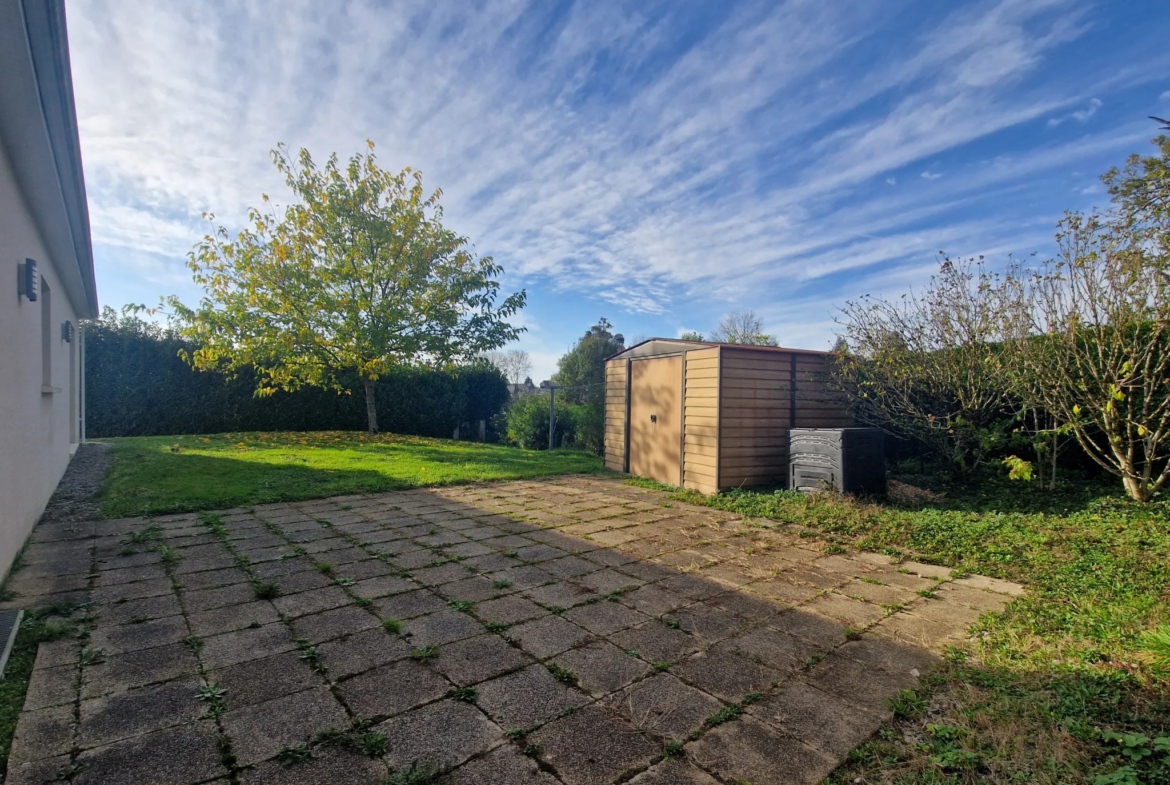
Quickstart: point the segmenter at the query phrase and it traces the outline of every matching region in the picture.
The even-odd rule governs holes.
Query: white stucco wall
[[[38,519],[69,462],[77,437],[76,421],[78,350],[76,306],[71,303],[17,184],[7,152],[0,145],[0,575],[6,574],[12,561]],[[31,302],[18,295],[18,266],[26,257],[37,260],[38,272],[50,289],[50,298]],[[48,302],[50,309],[48,349],[51,363],[52,386],[60,392],[42,393],[42,310]],[[74,341],[68,344],[61,339],[61,324],[67,320],[74,324]]]

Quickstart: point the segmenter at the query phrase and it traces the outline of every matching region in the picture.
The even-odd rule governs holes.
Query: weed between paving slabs
[[[566,478],[348,497],[154,518],[42,525],[34,532],[23,570],[11,584],[25,608],[55,603],[82,634],[41,644],[12,749],[8,782],[141,783],[469,783],[597,785],[603,783],[818,782],[890,715],[890,703],[986,610],[999,610],[1020,587],[976,576],[954,580],[945,569],[868,554],[824,554],[791,532],[750,528],[728,513],[663,500],[662,493],[595,476]]]

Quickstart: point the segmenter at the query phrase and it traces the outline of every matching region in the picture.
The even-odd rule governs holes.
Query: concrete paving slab
[[[393,770],[403,770],[415,764],[442,770],[452,768],[473,757],[505,742],[503,732],[481,712],[469,704],[452,700],[445,700],[418,708],[375,726],[376,731],[386,734],[389,744],[389,751],[384,758]]]
[[[588,698],[555,678],[544,665],[532,665],[521,670],[478,685],[476,704],[482,709],[501,727],[507,729],[523,728],[532,729],[554,719],[570,709],[577,708],[589,702]]]
[[[604,701],[604,705],[628,718],[634,727],[651,734],[668,740],[685,741],[691,731],[701,728],[706,720],[724,708],[724,704],[707,694],[685,684],[675,677],[666,673],[659,673],[640,681],[611,696]]]
[[[338,684],[336,690],[354,714],[368,718],[392,716],[427,702],[438,699],[449,692],[451,684],[426,666],[405,658],[373,669]]]
[[[105,651],[77,677],[80,647],[73,639],[46,642],[38,655],[13,751],[10,782],[40,782],[74,760],[86,767],[73,782],[168,784],[375,782],[415,764],[443,768],[445,784],[590,785],[618,780],[637,785],[817,782],[889,715],[889,698],[931,669],[944,647],[963,640],[981,613],[1000,610],[1024,588],[976,575],[952,580],[947,569],[865,553],[822,554],[782,523],[747,529],[731,514],[672,500],[666,509],[661,493],[600,477],[565,477],[499,484],[429,489],[262,506],[260,514],[277,524],[269,531],[247,510],[220,511],[231,546],[251,559],[250,570],[239,569],[224,544],[191,514],[36,528],[18,584],[43,602],[72,595],[94,601],[98,616],[87,647]],[[383,761],[315,742],[320,730],[350,728],[354,716],[372,718],[390,746]],[[166,569],[153,550],[122,556],[127,532],[155,523],[182,559]],[[708,718],[750,693],[761,693],[742,716],[691,736]],[[223,689],[221,728],[205,717],[214,703],[194,697],[202,680]],[[310,759],[290,766],[272,759],[282,748],[310,744]],[[277,581],[281,593],[272,602],[257,600],[249,578]],[[667,739],[686,741],[684,757],[660,757]],[[503,731],[523,727],[532,732],[520,742],[507,739]],[[408,656],[431,645],[438,649],[426,662]],[[97,559],[96,589],[86,589],[92,559]],[[292,555],[294,543],[312,555]],[[928,587],[938,599],[915,595]],[[177,595],[170,574],[185,586]]]
[[[626,774],[647,766],[660,751],[660,747],[634,728],[621,715],[590,706],[550,723],[529,737],[529,741],[539,748],[542,760],[548,763],[566,785],[592,785],[616,781]]]
[[[268,701],[225,712],[222,722],[224,729],[233,741],[232,748],[241,766],[256,763],[274,757],[281,749],[307,743],[319,732],[331,728],[344,728],[349,726],[349,720],[344,710],[325,686],[287,695]]]

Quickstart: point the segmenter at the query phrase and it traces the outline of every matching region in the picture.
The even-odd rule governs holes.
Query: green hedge
[[[191,348],[168,331],[134,318],[116,318],[109,314],[100,322],[86,327],[86,434],[92,438],[254,431],[366,430],[365,400],[356,377],[346,380],[354,395],[312,388],[260,398],[254,396],[255,376],[249,371],[231,379],[221,374],[195,371],[177,356],[180,349]],[[396,368],[377,382],[378,425],[382,431],[449,438],[461,423],[488,420],[501,411],[509,398],[506,381],[496,368],[479,363],[449,373],[414,367]]]

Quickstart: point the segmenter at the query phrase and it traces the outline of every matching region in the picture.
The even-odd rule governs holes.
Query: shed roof
[[[607,360],[657,356],[673,354],[698,347],[704,348],[725,347],[744,350],[825,356],[833,355],[832,351],[809,350],[767,346],[660,338],[649,338],[606,358]]]

